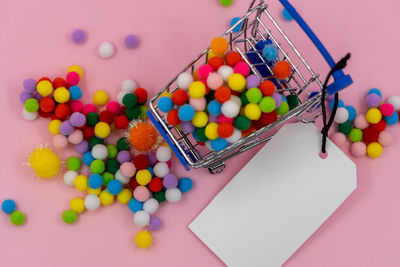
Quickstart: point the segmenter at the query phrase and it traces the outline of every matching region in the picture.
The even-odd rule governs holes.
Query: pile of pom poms
[[[299,102],[297,95],[284,96],[273,81],[268,79],[263,81],[256,75],[252,73],[249,66],[237,51],[228,51],[229,46],[227,40],[222,37],[217,37],[211,42],[207,64],[202,65],[191,74],[184,72],[178,76],[176,82],[177,88],[172,93],[164,92],[158,100],[157,104],[160,111],[165,114],[165,119],[168,124],[179,129],[188,134],[192,134],[193,138],[201,145],[206,146],[212,150],[217,151],[223,150],[231,144],[248,135],[276,121],[278,117],[284,115],[290,110],[298,106]],[[265,52],[275,62],[273,66],[274,75],[273,80],[286,80],[291,74],[291,67],[287,61],[277,61],[278,53],[275,47],[270,45]]]
[[[392,141],[392,136],[389,132],[387,127],[398,123],[399,119],[400,105],[400,96],[391,96],[384,103],[382,100],[382,92],[375,88],[368,91],[366,98],[366,103],[368,107],[368,111],[364,114],[358,114],[353,106],[345,106],[343,101],[339,99],[338,108],[334,119],[338,126],[338,132],[333,133],[330,137],[333,142],[339,146],[343,145],[347,137],[352,142],[350,150],[354,157],[360,157],[367,155],[372,158],[377,158],[382,154],[384,146],[388,146]],[[331,99],[330,108],[332,109],[335,101]]]

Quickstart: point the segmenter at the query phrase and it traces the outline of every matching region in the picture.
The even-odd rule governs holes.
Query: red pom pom
[[[112,123],[114,119],[114,115],[111,111],[105,110],[103,111],[99,114],[99,120],[103,122],[106,122],[108,124],[112,124]]]
[[[156,177],[152,178],[152,179],[148,185],[149,189],[153,192],[157,192],[161,191],[162,187],[163,189],[163,184],[161,179],[157,177]]]
[[[69,87],[67,83],[63,78],[59,77],[58,77],[54,79],[52,85],[53,83],[53,88],[58,89],[56,88],[63,87],[64,87],[68,89]]]
[[[276,121],[278,116],[277,115],[276,111],[273,111],[269,113],[262,113],[261,117],[260,118],[260,122],[261,120],[264,125],[268,125]]]
[[[274,73],[277,78],[282,80],[287,78],[290,76],[291,72],[290,64],[288,62],[284,61],[279,61],[274,65],[273,70]]]
[[[132,191],[138,186],[140,185],[138,184],[136,179],[132,178],[134,179],[131,179],[129,183],[129,187],[131,190]]]
[[[225,56],[226,62],[229,66],[234,67],[238,62],[242,61],[242,59],[240,53],[235,51],[230,51],[232,52],[227,53],[226,58]]]
[[[213,57],[208,60],[208,64],[215,70],[213,71],[217,71],[224,63],[223,59],[220,57],[217,56]]]
[[[373,142],[377,142],[378,140],[379,134],[377,130],[371,126],[368,126],[367,128],[363,130],[363,141],[364,141],[368,144],[372,143]]]
[[[185,90],[181,89],[175,90],[172,94],[171,98],[173,103],[177,105],[184,105],[188,99],[188,95]]]
[[[47,80],[48,81],[51,83],[51,82],[50,78],[46,77],[41,77],[38,81],[38,83],[41,81]]]
[[[175,126],[180,124],[181,121],[180,120],[178,116],[178,110],[176,109],[172,109],[172,110],[168,112],[167,117],[167,122],[171,125]]]
[[[124,106],[122,106],[121,105],[120,110],[118,115],[125,115],[126,113],[126,109],[128,109]]]
[[[53,113],[49,112],[51,113],[43,112],[42,110],[38,110],[38,112],[39,116],[44,118],[48,118],[53,116]]]
[[[115,118],[115,122],[114,123],[116,128],[119,129],[126,129],[129,125],[129,120],[126,116],[126,115],[122,114],[124,115],[119,115]]]
[[[55,101],[50,97],[45,97],[41,99],[39,104],[40,106],[40,110],[45,113],[50,113],[54,110],[55,106]]]
[[[260,120],[256,120],[258,121],[252,121],[251,123],[252,127],[256,130],[258,130],[264,127],[265,126],[267,126]]]
[[[94,127],[87,126],[83,128],[82,131],[83,135],[85,139],[89,139],[93,137],[94,135]]]
[[[143,154],[138,154],[140,155],[135,156],[133,162],[136,168],[140,170],[142,169],[146,169],[149,165],[149,161],[147,156]]]
[[[370,124],[370,126],[372,126],[375,130],[379,132],[379,133],[385,130],[387,125],[385,121],[384,120],[380,120],[377,124]]]
[[[272,81],[266,80],[259,85],[259,88],[262,92],[264,96],[272,96],[274,93],[276,89],[276,88],[275,84]]]
[[[234,132],[234,128],[232,124],[228,123],[221,123],[218,127],[217,132],[219,137],[223,138],[227,138],[231,136],[232,136],[233,132]]]
[[[70,109],[68,105],[66,104],[58,104],[55,109],[55,111],[54,113],[57,119],[61,120],[65,120],[70,114]]]
[[[142,104],[147,100],[148,94],[146,90],[147,89],[141,88],[140,87],[135,89],[134,94],[136,95],[138,104]]]
[[[215,92],[214,96],[216,100],[220,103],[223,103],[229,100],[231,96],[231,91],[228,87],[224,86],[220,86]]]

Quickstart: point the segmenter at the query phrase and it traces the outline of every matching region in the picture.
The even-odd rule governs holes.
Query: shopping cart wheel
[[[208,168],[208,171],[212,174],[218,174],[222,172],[225,168],[225,166],[224,162],[218,162]]]

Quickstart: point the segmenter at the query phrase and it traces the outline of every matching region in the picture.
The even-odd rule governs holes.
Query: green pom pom
[[[139,105],[140,111],[140,118],[143,119],[147,119],[147,113],[148,109],[145,105],[141,105],[140,107]]]
[[[12,223],[17,226],[19,226],[23,224],[24,224],[25,220],[25,216],[22,212],[18,211],[14,211],[14,212],[10,214],[10,219],[11,223]]]
[[[114,175],[109,172],[108,173],[107,171],[102,174],[103,181],[103,185],[106,186],[107,186],[110,181],[114,179]]]
[[[137,102],[137,98],[135,94],[131,93],[129,93],[125,95],[122,100],[123,105],[124,105],[128,108],[130,108],[136,106]]]
[[[262,112],[267,113],[269,113],[276,109],[276,105],[275,100],[271,97],[269,96],[267,96],[263,98],[260,103],[259,106]]]
[[[164,189],[158,192],[154,193],[153,194],[153,198],[154,198],[160,203],[164,202],[166,200],[165,195],[165,191]]]
[[[119,151],[125,150],[129,150],[129,144],[126,138],[124,137],[120,138],[117,142],[117,147]]]
[[[211,90],[205,97],[206,98],[206,102],[208,103],[215,99],[215,91]]]
[[[347,121],[347,122],[340,124],[338,124],[338,131],[346,135],[348,135],[350,132],[352,128],[352,126],[351,122]]]
[[[241,101],[242,105],[243,106],[247,106],[245,105],[249,104],[249,102],[247,98],[246,93],[242,93],[240,96]]]
[[[118,150],[116,146],[112,144],[108,144],[107,146],[108,154],[108,158],[115,158],[117,156],[118,152]]]
[[[299,105],[299,100],[297,95],[288,95],[287,97],[286,95],[287,102],[288,100],[289,109],[291,110]]]
[[[109,159],[106,163],[106,170],[112,174],[115,174],[118,170],[120,166],[119,162],[115,159]]]
[[[234,118],[234,125],[237,129],[242,131],[246,130],[250,127],[251,123],[251,120],[245,116],[244,115],[240,115]]]
[[[86,114],[87,125],[89,126],[93,126],[92,127],[96,125],[99,121],[99,115],[97,113],[93,112]]]
[[[350,141],[355,142],[360,142],[362,140],[363,134],[362,130],[355,128],[354,128],[350,131],[349,136]]]
[[[34,112],[38,111],[39,107],[39,103],[35,98],[31,98],[27,100],[26,101],[24,105],[25,110],[29,112]]]
[[[92,149],[95,145],[100,144],[104,144],[104,140],[100,138],[93,136],[95,137],[92,137],[89,141],[89,148]]]
[[[103,173],[105,169],[105,165],[103,161],[98,159],[96,160],[95,160],[91,163],[90,168],[91,172],[94,173],[101,174]]]
[[[287,103],[284,101],[282,101],[280,106],[276,109],[277,114],[279,115],[283,115],[285,114],[289,111],[289,107],[288,103]]]
[[[233,2],[233,0],[219,0],[221,5],[224,6],[230,6]]]
[[[129,120],[133,120],[139,118],[141,113],[140,108],[137,106],[133,106],[135,107],[128,108],[125,113]]]
[[[77,218],[77,215],[75,211],[71,210],[67,210],[63,212],[62,217],[63,221],[68,224],[72,224],[76,222]]]
[[[201,127],[203,128],[197,128],[194,133],[195,134],[196,140],[200,141],[201,142],[206,142],[208,139],[205,134],[205,127]]]
[[[73,157],[69,157],[67,160],[67,167],[69,170],[78,171],[81,165],[81,162],[79,158],[74,156]]]
[[[262,93],[260,89],[256,88],[250,88],[246,93],[247,98],[250,103],[259,103],[262,98]]]

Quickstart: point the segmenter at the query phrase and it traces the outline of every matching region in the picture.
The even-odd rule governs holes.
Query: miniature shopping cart
[[[313,70],[268,11],[268,5],[262,1],[256,6],[253,0],[247,13],[228,30],[223,35],[229,41],[230,49],[239,52],[244,60],[250,67],[251,71],[262,80],[272,80],[277,86],[277,92],[286,96],[290,94],[298,96],[300,101],[299,105],[284,115],[279,117],[277,121],[260,129],[219,151],[212,151],[206,147],[199,145],[192,136],[168,124],[164,115],[158,108],[157,101],[164,92],[173,92],[178,89],[176,82],[178,75],[183,72],[188,72],[192,74],[197,67],[207,62],[209,49],[205,50],[186,67],[155,96],[151,100],[148,115],[160,133],[172,149],[180,161],[186,169],[195,168],[207,168],[212,173],[220,173],[225,167],[225,161],[239,154],[266,142],[271,139],[274,133],[279,126],[290,119],[296,118],[305,123],[313,122],[321,113],[319,108],[321,104],[321,91],[323,87],[318,75]],[[274,78],[271,65],[263,59],[260,44],[272,43],[279,51],[279,60],[285,60],[291,65],[292,73],[286,80],[278,80]],[[297,22],[314,44],[332,69],[336,63],[323,45],[290,3],[286,0],[280,0],[283,6]],[[326,87],[326,91],[331,95],[346,87],[352,83],[351,77],[344,74],[342,70],[338,70],[332,73],[335,81]],[[308,94],[303,93],[309,88],[318,92],[310,98]]]

